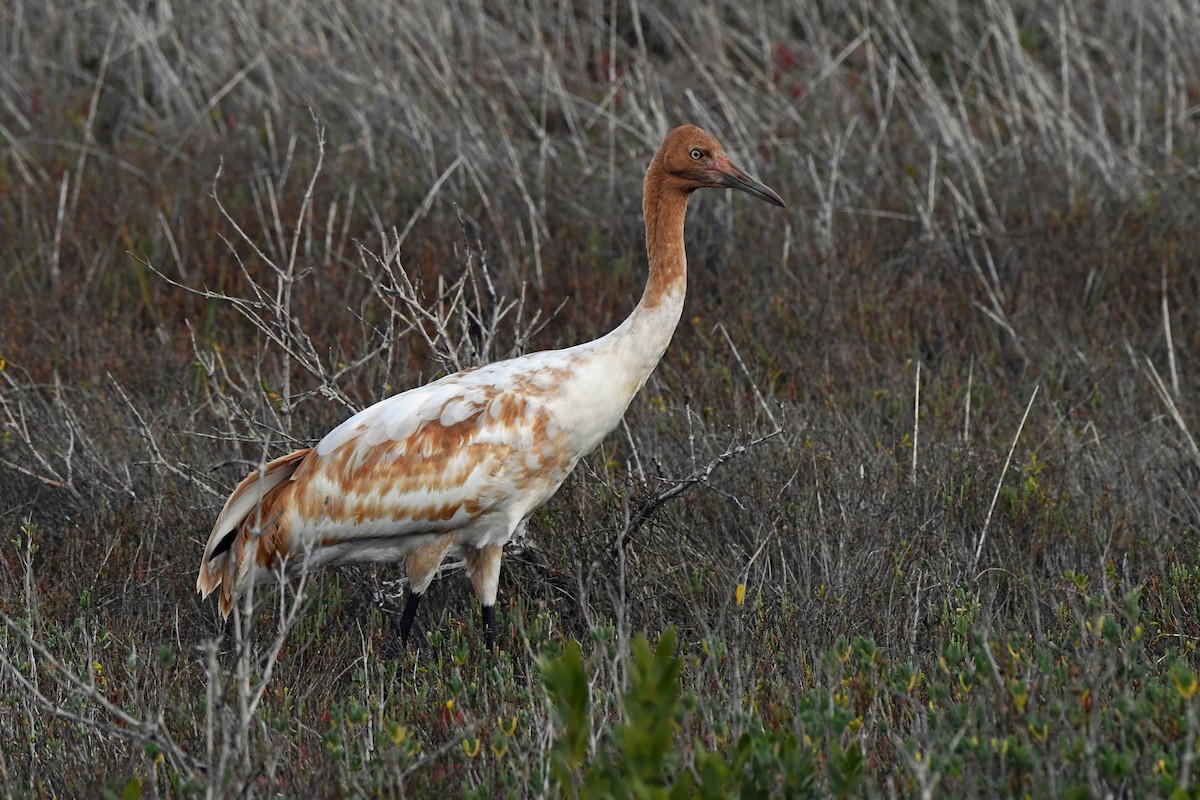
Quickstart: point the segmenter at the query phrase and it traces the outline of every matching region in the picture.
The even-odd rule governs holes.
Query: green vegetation
[[[1199,144],[1200,20],[1184,3],[1060,2],[588,4],[347,0],[337,3],[159,2],[17,3],[0,9],[0,785],[5,796],[1197,797],[1200,422]],[[499,655],[483,651],[477,611],[458,568],[436,580],[418,618],[427,641],[393,659],[383,655],[404,591],[399,568],[337,569],[259,593],[226,624],[192,590],[203,541],[228,491],[255,463],[316,439],[359,407],[463,365],[575,343],[608,331],[634,306],[645,279],[639,192],[645,163],[671,124],[697,122],[789,202],[785,212],[727,193],[696,197],[688,224],[691,295],[673,345],[618,431],[588,457],[507,554],[501,585]]]

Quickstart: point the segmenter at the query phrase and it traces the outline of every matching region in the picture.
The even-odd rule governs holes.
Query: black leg
[[[420,599],[420,594],[409,592],[405,608],[399,623],[399,629],[384,646],[382,652],[383,657],[387,659],[401,659],[406,648],[410,631]]]
[[[421,597],[420,593],[410,591],[407,600],[406,605],[399,623],[399,632],[404,644],[407,645],[410,632]]]
[[[495,606],[482,606],[482,618],[484,630],[485,645],[488,650],[494,652],[496,648],[495,619]]]

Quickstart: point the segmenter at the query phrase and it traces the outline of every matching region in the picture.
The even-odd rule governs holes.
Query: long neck
[[[658,155],[652,161],[645,177],[643,206],[649,267],[647,283],[638,305],[627,319],[607,337],[620,342],[624,365],[635,378],[639,388],[660,360],[668,345],[681,315],[686,291],[687,269],[684,241],[684,227],[689,194],[667,184]]]
[[[607,335],[567,351],[581,358],[563,394],[563,404],[560,410],[564,428],[572,432],[575,450],[580,454],[588,452],[617,425],[634,396],[644,384],[665,352],[682,313],[686,284],[686,262],[683,232],[688,196],[665,180],[656,155],[646,176],[644,206],[649,269],[647,284],[638,305],[626,320]]]
[[[649,268],[647,285],[635,313],[644,309],[651,309],[674,298],[678,300],[680,311],[686,287],[686,258],[684,240],[684,227],[689,195],[679,189],[665,185],[660,159],[657,155],[648,169],[644,183],[643,207]]]

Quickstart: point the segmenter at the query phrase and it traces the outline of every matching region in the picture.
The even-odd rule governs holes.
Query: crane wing
[[[387,399],[355,415],[323,438],[296,474],[291,507],[300,530],[317,535],[323,544],[360,538],[450,531],[462,528],[485,513],[509,503],[532,507],[545,498],[538,485],[550,479],[555,489],[568,470],[555,446],[549,410],[536,392],[515,387],[508,369],[508,380],[495,380],[495,368],[458,374]]]

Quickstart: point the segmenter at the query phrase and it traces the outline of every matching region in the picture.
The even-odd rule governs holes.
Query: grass
[[[261,8],[243,2],[12,4],[0,13],[0,260],[0,782],[7,796],[447,795],[830,796],[1195,796],[1200,575],[1196,235],[1200,30],[1184,4],[989,2],[561,6],[536,0],[508,9],[360,1]],[[704,126],[789,202],[785,213],[728,194],[697,197],[688,224],[691,296],[671,349],[618,430],[584,461],[505,559],[500,606],[501,654],[485,654],[473,602],[457,569],[435,582],[418,618],[427,643],[391,661],[381,655],[403,586],[396,567],[330,571],[258,597],[226,626],[191,590],[202,542],[229,489],[259,460],[314,441],[353,410],[464,364],[583,341],[609,330],[632,308],[644,281],[639,181],[664,131],[684,120]]]

